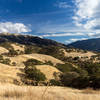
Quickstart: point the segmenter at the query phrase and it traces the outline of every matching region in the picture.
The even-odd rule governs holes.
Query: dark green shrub
[[[61,75],[61,83],[65,86],[67,86],[80,89],[89,87],[90,85],[90,81],[88,76],[86,77],[85,77],[81,75],[80,77],[79,73],[75,72],[68,72],[70,73],[65,73]]]
[[[42,62],[35,59],[31,59],[27,60],[25,63],[24,61],[25,66],[29,66],[38,65],[42,65],[43,63]]]
[[[90,63],[86,62],[88,63],[83,63],[85,64],[81,66],[81,68],[87,71],[89,75],[90,76],[98,74],[100,74],[100,64],[98,63]]]
[[[34,47],[26,47],[25,50],[25,54],[30,54],[35,52],[33,48]]]
[[[31,45],[27,46],[25,48],[25,54],[27,54],[38,53],[40,49],[39,47]]]
[[[0,63],[1,63],[5,64],[10,65],[11,61],[9,58],[4,59],[2,55],[0,55]]]
[[[0,60],[3,60],[3,56],[1,54],[0,56]]]
[[[6,55],[11,56],[17,56],[18,54],[18,52],[13,49],[10,49],[8,54]]]
[[[64,52],[60,50],[61,48],[62,47],[53,46],[50,46],[46,47],[42,47],[42,49],[38,52],[42,54],[50,55],[56,58],[61,59],[64,57]]]
[[[88,77],[88,72],[86,70],[79,68],[78,68],[73,71],[77,72],[80,76],[81,77]]]
[[[35,68],[37,67],[33,66],[28,67],[30,66],[26,67],[25,68],[25,73],[27,78],[32,80],[40,82],[38,81],[45,81],[46,79],[45,75],[41,72],[39,72],[41,71]]]
[[[2,42],[4,43],[0,43],[0,47],[1,46],[7,49],[8,50],[13,49],[13,47],[12,47],[10,42]]]
[[[85,88],[90,87],[90,82],[89,77],[84,77],[80,76],[76,78],[72,81],[71,86],[71,87],[81,89]]]
[[[96,73],[90,76],[90,83],[91,81],[90,87],[94,88],[95,89],[100,89],[100,73]]]
[[[10,65],[11,61],[9,58],[7,58],[0,61],[0,63],[1,63],[5,64]]]
[[[74,57],[73,60],[79,60],[79,57]]]
[[[71,86],[72,88],[73,84],[73,81],[79,77],[79,74],[75,72],[67,72],[69,73],[65,73],[60,76],[62,84],[65,86]]]
[[[16,66],[16,62],[12,62],[12,65],[15,66]]]
[[[50,61],[45,61],[45,63],[44,64],[53,66],[54,64]]]
[[[60,86],[61,84],[61,82],[57,80],[53,79],[50,80],[50,85],[53,86]]]
[[[75,69],[72,64],[68,63],[64,63],[66,64],[57,64],[56,67],[58,69],[62,72],[66,73],[67,72],[74,71]]]
[[[82,88],[91,87],[95,89],[100,88],[100,64],[98,63],[85,62],[80,64],[82,66],[76,70],[75,70],[78,74],[79,72],[80,77],[77,78],[74,83],[76,84],[72,85],[76,88]]]

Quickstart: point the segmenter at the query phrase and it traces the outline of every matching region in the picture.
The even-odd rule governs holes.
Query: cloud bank
[[[22,23],[18,23],[6,22],[5,23],[1,22],[0,25],[0,33],[4,32],[15,33],[29,32],[32,30],[30,29]]]
[[[66,40],[65,43],[69,44],[73,42],[84,40],[87,40],[89,38],[79,38],[81,39],[77,38],[71,38],[73,39]]]
[[[75,0],[76,9],[75,12],[75,16],[73,18],[75,22],[75,23],[77,26],[81,26],[88,30],[91,29],[100,30],[100,0]]]

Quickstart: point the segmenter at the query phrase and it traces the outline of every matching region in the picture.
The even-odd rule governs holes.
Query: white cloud
[[[87,33],[88,36],[91,37],[95,35],[95,33]]]
[[[6,22],[5,23],[1,22],[0,25],[0,33],[4,32],[15,33],[29,32],[31,31],[29,28],[22,23],[18,23]]]
[[[68,2],[59,2],[55,4],[56,7],[63,8],[67,8],[72,7],[66,3]]]
[[[75,24],[78,26],[81,26],[88,30],[89,29],[100,29],[100,22],[99,24],[100,20],[100,17],[99,19],[100,15],[100,0],[75,0],[75,2],[77,9],[75,11],[75,16],[72,18],[75,20]]]
[[[70,36],[84,36],[84,33],[63,33],[57,34],[59,33],[55,33],[53,34],[48,34],[40,36],[42,37],[57,37]]]
[[[90,20],[85,23],[87,24],[84,24],[84,28],[87,29],[91,29],[96,26],[96,20],[94,19],[95,20]]]
[[[87,40],[89,38],[79,38],[81,39],[77,38],[74,38],[64,41],[68,44],[74,42],[83,40]]]
[[[86,34],[91,38],[95,38],[93,37],[97,38],[100,38],[100,32],[93,32]]]

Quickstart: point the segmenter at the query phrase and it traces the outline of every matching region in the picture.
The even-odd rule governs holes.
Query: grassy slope
[[[34,87],[28,86],[17,86],[9,84],[1,84],[0,87],[0,100],[100,100],[100,91],[94,91],[89,89],[85,90],[80,90],[67,88],[61,87],[39,87],[41,86],[36,87],[32,86]]]
[[[10,58],[12,62],[17,62],[17,65],[15,66],[9,66],[4,64],[0,64],[0,83],[7,83],[5,84],[0,84],[0,100],[100,100],[100,92],[98,91],[88,90],[90,89],[84,90],[79,90],[67,88],[59,87],[44,87],[36,86],[38,87],[23,86],[19,86],[13,85],[14,80],[16,80],[20,81],[20,79],[19,75],[23,74],[20,70],[20,68],[24,69],[24,64],[23,66],[22,62],[27,60],[31,58],[37,59],[38,60],[44,62],[45,60],[53,62],[54,64],[59,63],[63,63],[63,62],[51,56],[40,54],[36,54],[37,53],[33,54],[26,54],[13,57],[8,57]],[[42,71],[40,72],[44,72],[44,73],[48,79],[49,79],[53,78],[53,72],[55,71],[60,72],[57,69],[51,66],[47,65],[40,65],[36,67]],[[19,47],[20,46],[13,45],[13,47],[19,49],[23,51],[23,48]],[[74,55],[72,52],[72,57],[73,55],[77,56],[78,54],[74,52]],[[44,93],[46,89],[46,93],[44,95]],[[0,50],[4,51],[3,49]],[[92,55],[91,53],[90,56]],[[6,84],[9,83],[11,84]]]
[[[37,65],[36,68],[38,69],[43,73],[44,73],[47,79],[55,79],[54,76],[54,72],[59,73],[61,73],[58,69],[52,66],[48,65]]]
[[[8,53],[9,51],[6,49],[2,47],[0,47],[0,54],[4,53]]]
[[[17,67],[13,66],[11,66],[3,64],[0,63],[0,83],[14,83],[15,79],[16,80],[20,82],[20,79],[19,74],[23,74],[22,73]]]
[[[28,60],[29,59],[33,59],[31,58],[36,59],[43,62],[48,61],[50,61],[54,64],[59,63],[63,63],[63,62],[53,57],[47,55],[39,54],[22,54],[24,55],[20,55],[13,57],[5,57],[3,58],[8,58],[12,61],[10,62],[16,62],[16,66],[12,66],[4,64],[1,64],[0,62],[0,82],[4,83],[5,82],[9,83],[13,83],[15,79],[16,80],[20,82],[20,77],[23,77],[19,75],[23,74],[21,70],[25,69],[24,68],[24,66],[23,62]],[[55,68],[55,67],[47,65],[38,65],[37,68],[40,69],[41,73],[42,72],[46,75],[47,79],[52,79],[54,78],[53,73],[56,72],[61,72]]]

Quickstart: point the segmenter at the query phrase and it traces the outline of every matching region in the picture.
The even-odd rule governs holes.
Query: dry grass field
[[[16,66],[23,67],[24,67],[24,66],[23,62],[27,61],[29,59],[34,59],[38,60],[42,62],[49,61],[51,61],[54,65],[58,63],[63,64],[64,62],[55,58],[54,57],[42,54],[38,54],[34,53],[35,54],[26,54],[20,55],[13,57],[6,57],[5,55],[5,58],[9,58],[11,61],[12,62],[16,62]]]
[[[19,86],[8,84],[0,84],[0,100],[100,100],[100,91],[95,91],[90,89],[82,90],[73,89],[69,88],[61,87],[53,87],[37,86],[38,87],[32,86]]]
[[[15,49],[13,50],[17,50],[24,51],[24,45],[18,44],[11,44],[11,46]]]
[[[0,54],[6,53],[10,52],[8,50],[2,47],[0,47]]]
[[[0,83],[6,83],[4,82],[9,83],[13,83],[14,81],[15,80],[16,80],[21,83],[21,80],[20,79],[24,73],[20,70],[23,70],[25,68],[21,68],[18,66],[13,66],[2,64],[0,62]],[[44,73],[47,79],[47,80],[54,79],[54,72],[61,73],[59,70],[52,66],[48,65],[37,65],[36,68],[38,69],[43,73]]]
[[[55,71],[57,73],[61,73],[58,69],[52,66],[48,65],[38,65],[35,67],[41,71],[41,72],[45,74],[45,75],[48,80],[53,79],[55,79],[54,75]]]
[[[20,69],[14,66],[7,65],[3,64],[0,63],[0,83],[13,83],[14,81],[15,80],[20,81],[20,76],[17,74],[21,74],[23,73],[19,70]]]
[[[90,58],[92,56],[97,55],[95,53],[88,51],[87,53],[75,52],[69,52],[71,53],[67,52],[63,52],[65,53],[65,56],[70,57],[78,57],[76,56],[82,57],[86,57]]]

